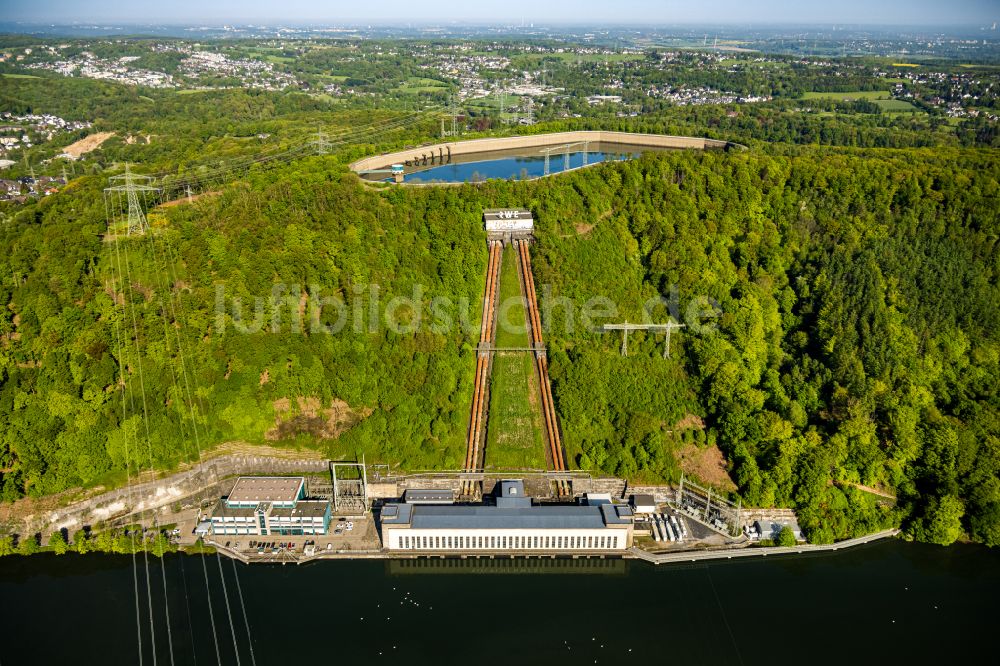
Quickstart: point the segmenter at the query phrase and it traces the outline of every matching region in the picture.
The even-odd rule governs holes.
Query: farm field
[[[441,80],[428,78],[414,77],[410,77],[408,80],[397,88],[397,92],[408,94],[416,94],[424,92],[435,92],[443,90],[447,88],[447,84]]]
[[[885,112],[894,112],[911,113],[920,112],[921,110],[909,102],[904,100],[890,99],[878,99],[872,101],[877,105]]]
[[[466,106],[470,107],[486,109],[496,112],[499,108],[499,104],[495,96],[491,95],[490,96],[470,99],[466,102]],[[507,95],[505,108],[509,109],[515,106],[520,106],[522,98],[514,95]]]
[[[824,99],[847,100],[857,100],[861,99],[874,100],[889,99],[891,96],[889,90],[883,90],[879,91],[858,91],[836,92],[807,92],[803,94],[803,99]]]
[[[543,425],[540,409],[537,379],[531,353],[499,353],[494,357],[491,381],[490,411],[485,456],[486,469],[546,469],[545,444],[542,432]]]

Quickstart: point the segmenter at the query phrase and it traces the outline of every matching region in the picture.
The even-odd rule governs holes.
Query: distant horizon
[[[710,0],[704,3],[693,0],[619,0],[613,3],[590,0],[549,0],[543,4],[529,0],[507,0],[502,3],[469,3],[456,0],[418,0],[405,5],[351,5],[303,0],[288,0],[278,3],[255,0],[216,0],[208,3],[189,0],[176,0],[168,6],[139,7],[124,0],[92,0],[84,6],[74,0],[39,0],[5,7],[5,24],[45,24],[51,26],[110,24],[114,25],[215,26],[232,25],[364,25],[394,27],[403,25],[442,26],[448,25],[497,26],[525,25],[548,26],[668,27],[673,26],[770,25],[884,27],[984,27],[1000,19],[1000,5],[991,0],[954,0],[946,4],[931,0],[848,0],[820,5],[791,0]]]
[[[63,22],[32,20],[0,20],[0,34],[29,34],[43,30],[53,35],[73,36],[73,31],[87,29],[91,31],[145,28],[182,29],[196,35],[199,31],[223,31],[228,28],[239,30],[258,28],[263,29],[329,30],[430,29],[504,29],[513,32],[546,30],[558,34],[562,31],[587,29],[593,32],[631,30],[651,31],[692,30],[758,31],[799,29],[830,33],[867,32],[915,32],[924,35],[954,35],[961,31],[966,38],[973,32],[1000,42],[1000,29],[984,23],[922,24],[800,22],[680,22],[658,23],[565,21],[549,21],[524,24],[489,20],[437,21],[420,21],[392,20],[374,21],[354,20],[337,22],[282,20],[226,21],[208,21],[186,22],[146,20],[112,21],[79,21]]]
[[[25,25],[63,27],[84,26],[114,26],[151,25],[175,27],[278,27],[282,26],[303,27],[405,27],[409,26],[434,27],[460,26],[467,27],[522,27],[526,29],[544,27],[582,27],[599,28],[603,27],[657,29],[677,27],[746,27],[751,28],[782,27],[806,27],[842,30],[857,28],[913,28],[930,29],[948,27],[974,27],[986,30],[992,22],[950,23],[876,23],[777,21],[759,22],[737,21],[728,22],[676,21],[659,23],[651,22],[641,23],[633,21],[539,21],[522,24],[505,20],[478,19],[441,21],[419,20],[373,20],[355,19],[337,22],[290,20],[284,19],[235,21],[229,20],[185,22],[135,19],[115,21],[75,20],[67,22],[40,20],[0,20],[0,25]],[[1000,27],[995,31],[1000,33]]]

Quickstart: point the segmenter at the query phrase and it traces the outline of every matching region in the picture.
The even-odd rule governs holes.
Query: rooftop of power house
[[[569,529],[575,528],[602,529],[609,525],[630,525],[633,513],[628,505],[604,501],[590,502],[586,500],[578,504],[537,504],[526,494],[523,482],[519,480],[505,480],[500,482],[495,495],[481,504],[453,504],[425,503],[421,497],[405,497],[403,502],[384,505],[381,514],[382,524],[389,526],[406,525],[415,529]]]

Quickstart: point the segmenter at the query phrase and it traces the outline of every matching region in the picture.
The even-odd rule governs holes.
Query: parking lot
[[[370,517],[355,517],[334,517],[330,525],[330,532],[326,535],[270,535],[266,536],[250,535],[212,535],[207,539],[222,549],[238,553],[243,559],[261,562],[292,562],[315,555],[372,551],[380,549],[380,543],[374,522]]]

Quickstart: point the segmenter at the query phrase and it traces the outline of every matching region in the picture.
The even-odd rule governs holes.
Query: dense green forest
[[[744,504],[795,507],[811,541],[824,542],[899,524],[918,539],[948,544],[963,535],[994,546],[1000,542],[1000,250],[1000,171],[995,124],[915,114],[890,115],[831,100],[811,100],[808,113],[790,99],[756,107],[733,105],[670,107],[651,102],[637,118],[597,111],[503,132],[599,128],[712,136],[746,143],[746,151],[657,153],[530,182],[497,181],[454,187],[398,188],[363,185],[344,165],[362,153],[429,140],[437,118],[339,148],[330,154],[222,173],[195,202],[149,210],[153,233],[133,239],[109,235],[103,188],[126,160],[149,172],[198,173],[197,168],[302,145],[319,126],[332,132],[397,116],[362,101],[335,105],[299,92],[220,90],[188,95],[43,75],[40,79],[0,79],[0,103],[11,112],[54,112],[119,134],[76,165],[78,178],[57,195],[0,210],[0,463],[0,496],[5,501],[83,486],[124,484],[128,473],[197,459],[199,452],[229,441],[317,447],[336,457],[362,456],[409,470],[462,466],[487,253],[480,221],[483,207],[530,207],[538,219],[533,264],[546,330],[554,395],[571,466],[641,481],[676,480],[681,447],[720,447]],[[689,326],[673,337],[671,358],[662,358],[662,336],[634,334],[623,358],[618,337],[595,331],[604,321],[638,321],[650,301],[654,321],[672,315]],[[67,136],[28,155],[40,161],[76,137]],[[322,72],[333,66],[318,55],[304,63]],[[154,135],[150,143],[125,141],[130,133]],[[367,76],[360,61],[342,75]]]
[[[121,477],[128,434],[141,428],[140,412],[121,409],[115,378],[122,360],[134,386],[140,362],[115,345],[113,292],[137,307],[152,458],[161,466],[197,456],[180,378],[185,368],[195,388],[201,447],[232,439],[263,442],[282,399],[342,400],[366,417],[338,438],[318,443],[337,455],[361,454],[410,469],[460,466],[471,390],[477,313],[476,302],[481,293],[486,255],[479,219],[484,206],[531,205],[540,223],[534,264],[548,333],[554,391],[569,453],[577,465],[635,478],[675,478],[678,468],[670,452],[683,440],[723,448],[745,503],[796,506],[812,541],[828,541],[902,521],[917,538],[948,543],[964,532],[991,545],[1000,541],[1000,448],[996,378],[1000,375],[996,155],[974,150],[855,151],[774,149],[729,153],[670,152],[528,183],[494,182],[455,188],[366,188],[332,158],[317,157],[252,176],[216,197],[152,212],[153,235],[119,241],[131,267],[131,292],[118,282],[112,243],[101,241],[105,220],[96,177],[82,181],[71,196],[52,197],[20,212],[2,228],[3,266],[0,366],[5,500]],[[583,302],[601,295],[617,306],[614,318],[637,320],[647,299],[674,294],[682,320],[694,310],[714,315],[676,338],[671,359],[661,359],[659,339],[633,336],[628,357],[618,355],[619,342],[571,319]],[[336,296],[364,325],[330,334],[293,326],[297,313],[308,323],[311,307],[295,291]],[[417,298],[427,315],[418,326],[388,327],[368,319],[372,299]],[[456,306],[445,315],[470,325],[434,326],[429,304],[441,296]],[[706,416],[707,430],[681,434],[673,426],[689,412]],[[266,299],[258,332],[243,333],[254,297]],[[861,487],[877,488],[899,497],[895,509]],[[221,287],[227,310],[223,331],[215,309]],[[234,321],[233,296],[247,304],[243,322]],[[146,452],[132,449],[134,467],[147,465]],[[292,440],[314,443],[306,431]]]

